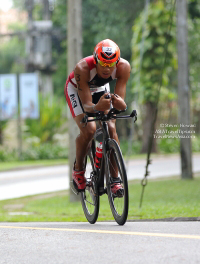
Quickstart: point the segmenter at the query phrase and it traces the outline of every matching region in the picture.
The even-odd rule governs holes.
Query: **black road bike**
[[[122,154],[120,148],[118,144],[115,140],[110,138],[108,128],[107,122],[112,119],[134,118],[134,123],[137,119],[137,114],[136,109],[132,111],[131,115],[119,116],[120,113],[125,111],[119,111],[113,108],[106,114],[102,113],[104,112],[92,113],[86,113],[82,121],[85,126],[89,122],[100,121],[100,128],[97,129],[94,137],[92,141],[85,160],[85,166],[86,188],[84,192],[80,192],[81,201],[84,213],[89,223],[94,224],[97,220],[99,212],[100,200],[100,196],[106,193],[107,194],[111,210],[114,218],[119,225],[124,225],[127,219],[128,213],[129,203],[128,184],[126,170]],[[95,167],[95,154],[96,148],[95,144],[98,137],[102,137],[101,138],[103,149],[102,148],[103,153],[100,168]],[[111,185],[116,182],[110,173],[114,171],[118,176],[117,183],[121,184],[123,188],[123,194],[119,197],[111,192]],[[88,117],[93,117],[93,119],[88,119]]]

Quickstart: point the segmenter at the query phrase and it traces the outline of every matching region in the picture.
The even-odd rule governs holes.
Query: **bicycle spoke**
[[[115,175],[120,179],[120,183],[123,188],[123,179],[121,175],[122,175],[122,171],[120,165],[117,161],[117,155],[115,151],[113,149],[109,154],[109,167],[113,170]],[[112,198],[113,204],[117,213],[120,215],[122,215],[124,207],[124,197],[117,197],[117,195],[113,194],[111,190],[112,196]],[[115,163],[115,167],[111,161],[111,155],[113,155]],[[112,182],[112,180],[110,184],[111,186]],[[117,166],[117,171],[116,169]],[[112,175],[111,176],[112,178]]]
[[[95,178],[96,176],[95,172],[96,173],[94,165],[94,160],[93,156],[92,151],[89,151],[87,158],[85,162],[85,171],[86,183],[86,187],[85,191],[81,193],[81,200],[83,209],[86,217],[89,222],[93,224],[94,223],[96,222],[98,216],[99,208],[99,198],[97,193],[96,192],[96,188],[95,186],[96,182]]]
[[[126,221],[128,213],[128,188],[126,172],[123,159],[121,153],[121,152],[117,143],[115,140],[110,140],[109,143],[109,150],[107,153],[107,162],[108,166],[107,173],[107,178],[108,196],[110,204],[111,209],[114,217],[118,224],[123,225]],[[117,180],[115,180],[116,178],[117,176]]]

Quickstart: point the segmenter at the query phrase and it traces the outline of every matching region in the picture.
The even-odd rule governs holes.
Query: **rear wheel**
[[[116,221],[119,225],[124,225],[127,219],[128,214],[129,200],[128,189],[128,185],[126,171],[123,158],[121,152],[120,148],[115,140],[112,139],[108,141],[108,147],[107,154],[105,158],[105,166],[106,176],[107,190],[110,207],[113,215]],[[122,185],[122,189],[118,195],[117,195],[112,192],[111,187],[113,184],[113,179],[111,175],[111,173],[118,177],[118,183]]]
[[[86,187],[85,191],[80,193],[81,201],[83,210],[86,217],[89,223],[94,224],[96,221],[98,217],[99,211],[99,198],[97,188],[97,179],[96,170],[94,164],[94,150],[95,148],[93,143],[92,146],[89,150],[88,154],[87,154],[85,163],[86,163],[85,167]]]

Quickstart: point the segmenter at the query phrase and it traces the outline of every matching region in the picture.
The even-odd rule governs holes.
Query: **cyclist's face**
[[[107,79],[110,77],[116,66],[111,67],[105,66],[107,67],[101,66],[98,62],[97,64],[97,72],[98,76],[102,78]]]

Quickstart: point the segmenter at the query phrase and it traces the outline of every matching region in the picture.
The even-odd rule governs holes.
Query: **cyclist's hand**
[[[126,104],[122,98],[118,95],[116,94],[112,94],[111,97],[113,107],[117,109],[118,110],[125,110],[127,106],[126,105]]]
[[[106,93],[102,95],[99,100],[97,104],[96,105],[95,109],[99,111],[105,111],[110,109],[111,101],[111,95],[110,98],[104,98],[109,96],[107,95],[110,95],[110,93]]]

